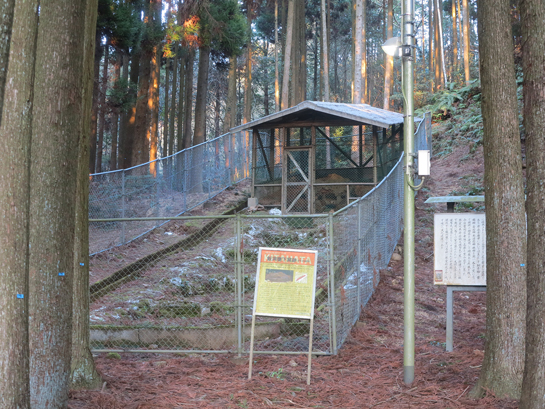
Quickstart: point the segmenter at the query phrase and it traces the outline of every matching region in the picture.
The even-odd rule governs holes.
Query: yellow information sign
[[[313,318],[315,293],[317,251],[309,250],[281,249],[271,248],[260,248],[258,261],[254,303],[254,315],[302,318],[308,319]]]

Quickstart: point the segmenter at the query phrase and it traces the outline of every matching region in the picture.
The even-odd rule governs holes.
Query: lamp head
[[[391,56],[398,58],[401,57],[401,45],[402,47],[401,41],[399,37],[392,37],[387,40],[382,46],[383,51],[388,55]]]

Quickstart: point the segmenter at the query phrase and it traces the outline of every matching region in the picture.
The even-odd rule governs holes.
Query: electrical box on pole
[[[430,151],[428,150],[419,150],[418,153],[418,172],[419,176],[429,176],[430,174],[431,163],[430,160]]]

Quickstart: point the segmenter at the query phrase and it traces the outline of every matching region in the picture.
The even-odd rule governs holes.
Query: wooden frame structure
[[[247,132],[247,138],[252,140],[252,195],[264,206],[280,207],[283,214],[312,214],[338,210],[360,197],[379,183],[389,170],[389,163],[396,162],[403,148],[403,115],[363,104],[347,104],[304,101],[296,106],[234,128],[230,132]]]

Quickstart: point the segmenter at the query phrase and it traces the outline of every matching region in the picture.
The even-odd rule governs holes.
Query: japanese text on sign
[[[473,213],[439,213],[434,215],[434,252],[435,256],[434,269],[434,283],[442,285],[460,285],[477,286],[486,285],[486,246],[485,215]]]
[[[272,316],[308,318],[312,317],[313,311],[315,291],[316,264],[317,252],[310,250],[300,250],[259,248],[259,254],[254,303],[254,314]]]

